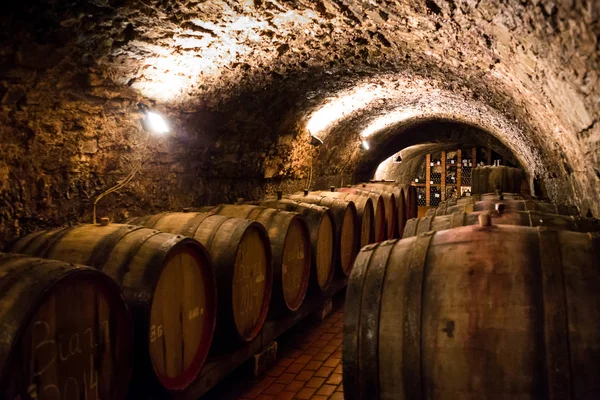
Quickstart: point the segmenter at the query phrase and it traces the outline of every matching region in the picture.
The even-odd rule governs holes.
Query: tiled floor
[[[338,307],[322,322],[310,319],[301,323],[294,329],[278,340],[279,349],[277,362],[260,378],[249,380],[240,373],[235,374],[223,382],[209,393],[206,398],[212,400],[287,400],[291,399],[334,400],[343,400],[342,375],[342,355],[343,307]]]

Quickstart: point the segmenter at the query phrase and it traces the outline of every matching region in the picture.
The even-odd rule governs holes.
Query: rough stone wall
[[[347,0],[234,0],[177,1],[155,0],[77,0],[69,1],[10,2],[0,18],[0,245],[33,228],[89,220],[93,198],[125,176],[140,157],[146,157],[143,168],[130,187],[104,200],[99,211],[116,219],[162,209],[258,197],[279,188],[289,192],[304,187],[312,170],[312,183],[351,179],[364,154],[358,148],[359,132],[376,117],[396,110],[399,106],[424,112],[435,105],[437,114],[452,119],[466,118],[498,137],[546,183],[550,197],[568,199],[600,216],[600,86],[598,62],[599,3],[592,0],[563,2],[525,0],[504,2],[460,0],[351,1]],[[306,125],[312,113],[342,92],[370,83],[382,86],[380,96],[326,126],[325,145],[316,150],[308,145]],[[149,137],[147,148],[136,105],[141,101],[166,114],[174,132],[166,138]],[[394,123],[382,130],[381,146],[385,146],[398,130]]]

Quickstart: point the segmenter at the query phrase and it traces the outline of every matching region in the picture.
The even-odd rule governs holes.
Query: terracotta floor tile
[[[284,390],[285,391],[290,391],[295,393],[296,392],[302,388],[305,384],[305,382],[301,381],[292,381],[292,382],[288,384]]]
[[[341,384],[343,379],[343,375],[338,373],[333,373],[329,378],[327,381],[327,384],[338,385],[340,385]]]
[[[315,392],[317,390],[314,388],[303,388],[297,393],[296,394],[294,398],[297,399],[303,399],[307,400],[310,399]]]
[[[300,381],[308,381],[313,376],[314,372],[315,371],[301,371],[297,376],[296,374],[295,380]]]
[[[323,362],[321,361],[311,361],[306,365],[304,366],[303,370],[311,371],[315,371],[319,369],[322,366]]]
[[[336,367],[341,364],[341,360],[342,359],[331,356],[333,357],[329,357],[323,364],[323,366],[328,367]]]
[[[281,374],[276,380],[277,383],[283,383],[287,384],[293,381],[295,374],[293,373],[286,373],[288,372]]]
[[[280,366],[287,367],[290,365],[294,362],[294,358],[286,357],[280,359],[276,362],[276,366]]]
[[[331,354],[323,353],[318,353],[312,357],[312,360],[315,361],[325,361],[330,355]]]
[[[337,387],[333,385],[325,385],[321,387],[317,392],[318,395],[328,396],[334,393]]]
[[[330,367],[322,367],[314,373],[314,376],[319,377],[328,378],[330,374],[334,371],[334,368]]]
[[[306,384],[305,387],[312,388],[319,388],[325,382],[325,378],[312,377]]]
[[[266,374],[267,376],[276,377],[280,376],[285,370],[287,368],[283,366],[276,367],[278,366],[271,368],[266,372]]]
[[[275,400],[292,400],[296,392],[292,392],[284,391],[280,393],[275,397]]]
[[[305,364],[293,363],[295,364],[290,365],[285,371],[285,372],[290,373],[296,373],[300,372],[303,368]]]
[[[311,355],[303,354],[296,359],[295,364],[307,364],[312,358],[312,356]]]

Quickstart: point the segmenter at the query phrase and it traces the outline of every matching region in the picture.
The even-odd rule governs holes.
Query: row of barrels
[[[349,281],[346,299],[343,354],[345,399],[398,399],[421,398],[452,399],[600,399],[600,381],[595,377],[600,361],[600,320],[596,317],[600,309],[600,225],[597,220],[581,216],[575,208],[526,198],[518,193],[489,193],[449,201],[424,217],[407,221],[402,240],[392,240],[364,247],[359,254]]]
[[[119,399],[125,397],[131,378],[134,386],[148,386],[152,380],[168,391],[183,391],[196,379],[209,353],[229,350],[237,344],[253,340],[259,333],[270,311],[273,315],[298,310],[309,290],[326,291],[338,270],[341,276],[349,275],[360,245],[397,234],[398,206],[394,205],[387,215],[385,205],[396,199],[395,193],[365,185],[358,188],[346,188],[337,192],[305,193],[267,199],[250,204],[224,205],[133,218],[122,224],[81,225],[32,233],[16,241],[0,259],[0,393],[2,398],[102,398]],[[401,205],[402,219],[409,216]]]

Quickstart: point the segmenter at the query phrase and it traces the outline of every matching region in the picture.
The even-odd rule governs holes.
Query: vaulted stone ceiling
[[[312,173],[319,182],[341,175],[352,176],[365,154],[358,147],[366,134],[375,152],[401,150],[387,148],[413,125],[432,120],[458,121],[494,135],[515,154],[531,175],[543,179],[549,197],[574,203],[600,216],[600,92],[599,67],[600,3],[594,0],[514,0],[500,1],[468,0],[258,0],[222,1],[112,0],[12,2],[0,19],[0,96],[3,100],[0,115],[0,200],[8,205],[0,211],[1,231],[11,235],[21,233],[10,221],[16,218],[22,224],[56,224],[89,218],[90,201],[129,171],[134,160],[145,156],[144,171],[122,195],[106,201],[106,212],[117,219],[136,212],[231,200],[238,196],[255,197],[278,188],[289,190],[301,188]],[[166,114],[174,131],[169,138],[151,138],[146,151],[137,105],[140,101]],[[317,150],[308,144],[309,132],[325,141]]]

